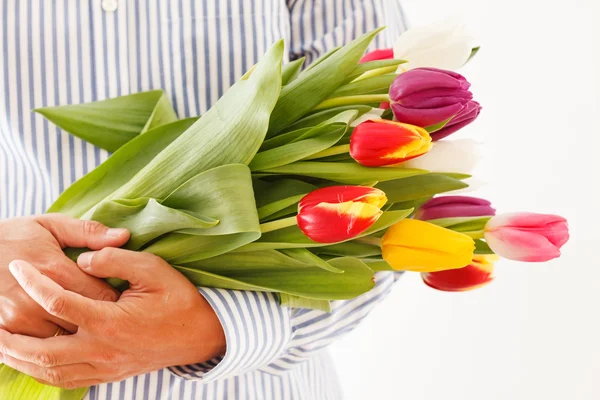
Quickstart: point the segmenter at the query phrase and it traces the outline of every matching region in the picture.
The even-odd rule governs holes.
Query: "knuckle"
[[[84,220],[82,226],[84,235],[93,235],[104,232],[105,227],[101,223],[94,221],[88,220]]]
[[[106,247],[96,252],[95,253],[91,261],[91,265],[108,265],[112,264],[114,259],[117,257],[115,253],[119,250],[110,247]]]
[[[17,312],[17,310],[13,307],[4,307],[0,313],[0,324],[4,327],[10,331],[22,326],[26,321],[26,320],[22,313]]]
[[[100,289],[97,296],[97,300],[110,302],[114,302],[118,300],[119,296],[115,291],[109,288],[102,288],[104,289]]]
[[[67,306],[67,303],[65,297],[61,295],[55,295],[48,298],[45,303],[46,309],[50,314],[57,316],[63,314]]]
[[[53,385],[58,385],[64,382],[64,377],[62,373],[58,370],[53,368],[49,368],[44,371],[43,375],[43,379]]]
[[[33,359],[33,362],[39,366],[49,368],[54,366],[58,363],[57,362],[56,356],[52,353],[47,351],[44,351],[40,353]],[[51,380],[45,379],[46,380],[50,381]]]

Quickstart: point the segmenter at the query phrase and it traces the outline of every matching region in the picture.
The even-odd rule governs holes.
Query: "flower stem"
[[[261,224],[260,223],[261,233],[264,233],[285,228],[288,227],[293,226],[297,224],[296,216],[290,217]]]
[[[367,95],[346,96],[328,99],[325,100],[313,108],[313,111],[347,105],[360,105],[365,104],[387,102],[390,100],[388,94],[365,94]]]
[[[367,244],[374,245],[378,247],[381,247],[381,238],[376,237],[372,237],[366,236],[368,237],[362,237],[355,240],[358,242],[359,242]]]
[[[304,160],[309,160],[327,157],[330,156],[348,153],[350,149],[350,145],[337,145],[339,146],[334,146],[320,152],[314,154],[308,157],[304,158]]]
[[[383,67],[370,70],[365,72],[356,78],[352,81],[350,82],[352,83],[365,79],[373,77],[382,75],[387,73],[391,73],[395,72],[398,68],[398,65],[392,65],[394,66]]]

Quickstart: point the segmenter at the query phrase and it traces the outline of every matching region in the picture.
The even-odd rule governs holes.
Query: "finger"
[[[67,383],[77,381],[88,380],[96,378],[97,370],[90,364],[86,363],[82,363],[63,365],[52,367],[44,367],[6,355],[4,357],[4,364],[33,378],[53,386],[63,387]]]
[[[118,278],[129,281],[131,289],[143,287],[144,288],[163,288],[166,282],[174,273],[178,274],[175,269],[171,268],[165,261],[158,257],[149,253],[132,251],[115,248],[105,248],[99,251],[83,253],[79,256],[77,263],[86,273],[101,278]]]
[[[12,334],[4,330],[0,330],[0,352],[6,358],[7,356],[43,367],[53,367],[61,365],[66,365],[83,362],[92,361],[93,356],[90,352],[90,347],[86,342],[76,335],[53,337],[45,339],[40,339],[22,335]]]
[[[96,325],[108,311],[106,306],[111,303],[95,301],[64,289],[45,275],[41,274],[37,269],[27,262],[19,260],[15,260],[9,264],[9,269],[17,281],[28,295],[51,315],[81,327],[88,327]]]
[[[36,217],[36,221],[46,229],[51,232],[60,244],[62,248],[69,247],[83,248],[85,247],[96,250],[106,247],[119,247],[125,244],[129,238],[129,232],[122,228],[110,229],[98,222],[87,220],[81,220],[59,214],[45,214]]]
[[[43,273],[65,289],[95,300],[110,301],[116,301],[119,297],[119,293],[106,282],[91,276],[87,274],[77,267],[77,264],[68,258],[63,256],[59,256],[48,265],[39,268]]]

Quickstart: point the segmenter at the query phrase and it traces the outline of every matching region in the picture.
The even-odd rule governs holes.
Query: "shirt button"
[[[107,12],[112,12],[116,10],[118,6],[118,1],[116,0],[102,0],[101,5],[102,5],[102,9]]]

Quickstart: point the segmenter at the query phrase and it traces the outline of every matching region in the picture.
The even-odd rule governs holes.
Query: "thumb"
[[[125,244],[129,240],[130,234],[126,229],[121,228],[111,229],[96,221],[82,220],[59,214],[47,214],[36,217],[36,221],[51,233],[60,244],[62,248],[69,247],[83,248],[85,247],[96,250],[106,247],[119,247]]]
[[[101,250],[93,252],[87,252],[80,255],[77,261],[78,266],[85,272],[90,275],[100,278],[119,278],[129,282],[131,289],[137,290],[142,289],[161,289],[166,287],[170,278],[179,273],[163,260],[159,257],[147,252],[140,252],[108,247]]]

